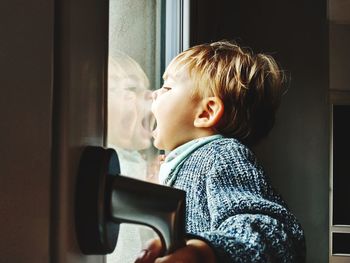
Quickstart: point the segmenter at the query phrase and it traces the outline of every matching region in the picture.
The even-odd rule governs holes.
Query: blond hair
[[[275,61],[271,56],[263,54],[253,54],[250,50],[241,48],[234,43],[226,41],[220,41],[209,44],[204,44],[195,46],[179,54],[171,63],[165,73],[165,78],[169,71],[173,74],[182,74],[184,70],[188,73],[194,84],[192,95],[198,98],[213,96],[217,96],[223,101],[224,107],[224,114],[218,124],[214,127],[217,132],[227,137],[233,137],[240,140],[248,145],[254,145],[267,135],[273,126],[275,119],[275,112],[278,108],[283,91],[284,75]]]

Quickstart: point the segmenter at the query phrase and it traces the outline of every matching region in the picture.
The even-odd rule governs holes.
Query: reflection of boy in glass
[[[109,62],[108,115],[108,140],[110,144],[128,150],[141,150],[147,148],[151,145],[151,138],[149,118],[149,108],[151,100],[149,88],[149,80],[139,65],[133,60],[125,54],[119,53],[119,57],[110,57]]]
[[[116,149],[120,161],[121,173],[124,175],[143,180],[145,180],[147,175],[147,160],[139,151],[146,151],[151,145],[150,118],[150,111],[151,93],[149,90],[149,80],[139,65],[132,58],[120,52],[109,58],[108,91],[108,147]],[[122,224],[120,228],[117,246],[114,252],[108,256],[108,262],[119,263],[125,263],[132,262],[145,241],[154,236],[152,231],[139,226]]]

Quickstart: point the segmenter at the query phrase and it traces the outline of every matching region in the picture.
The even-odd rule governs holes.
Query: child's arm
[[[254,158],[246,148],[234,145],[230,145],[230,141],[223,141],[218,149],[209,150],[203,149],[206,155],[202,159],[201,165],[195,165],[196,169],[179,175],[174,186],[181,189],[190,189],[187,193],[187,208],[188,214],[187,229],[188,233],[205,241],[202,248],[191,250],[186,249],[174,252],[172,256],[188,254],[195,256],[197,252],[211,251],[211,255],[215,255],[216,262],[224,263],[239,262],[270,262],[296,262],[301,263],[305,261],[305,243],[302,229],[279,196],[275,194],[266,179],[261,168],[256,163]],[[138,261],[144,263],[153,262],[157,256],[153,256],[153,261]],[[186,163],[188,168],[193,163]],[[172,257],[170,262],[177,262]],[[158,263],[167,261],[154,261]],[[202,230],[204,225],[206,230]],[[189,176],[197,175],[191,178]],[[197,262],[193,260],[189,262]]]
[[[154,263],[152,262],[161,263],[171,263],[175,262],[190,263],[216,263],[214,253],[213,251],[204,241],[196,239],[192,239],[188,240],[185,247],[177,250],[173,253],[166,256],[157,258],[161,250],[161,243],[159,239],[154,239],[147,243],[145,250],[144,248],[141,253],[135,262],[136,263]]]
[[[293,215],[289,211],[280,197],[273,192],[262,171],[251,154],[243,148],[235,148],[217,153],[211,170],[206,173],[206,194],[210,216],[210,230],[196,234],[207,240],[214,249],[218,262],[304,262],[305,251],[303,231]],[[199,195],[199,199],[204,198]]]

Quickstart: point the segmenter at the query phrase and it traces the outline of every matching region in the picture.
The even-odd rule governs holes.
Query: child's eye
[[[162,88],[166,91],[168,91],[172,89],[169,87],[163,86]]]

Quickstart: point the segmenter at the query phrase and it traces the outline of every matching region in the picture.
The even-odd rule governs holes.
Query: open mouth
[[[153,114],[151,113],[149,113],[143,118],[142,123],[142,127],[146,130],[150,132],[153,132],[156,128],[157,127],[156,120]]]
[[[156,130],[157,126],[157,122],[155,118],[153,116],[153,122],[151,128],[152,128],[151,131],[154,132]]]

